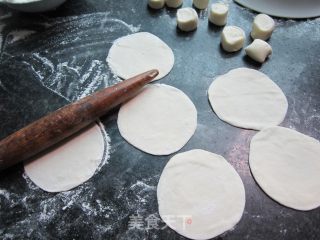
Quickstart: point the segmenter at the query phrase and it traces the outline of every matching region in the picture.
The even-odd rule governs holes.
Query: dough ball
[[[261,63],[265,62],[266,58],[270,55],[272,54],[272,48],[268,43],[264,41],[259,39],[255,39],[249,46],[245,48],[245,51],[248,56],[254,60],[260,63]]]
[[[253,39],[257,39],[266,40],[270,38],[272,34],[275,27],[275,23],[273,19],[269,16],[265,14],[260,14],[255,17],[252,28],[251,36]]]
[[[148,4],[150,8],[156,9],[160,9],[164,7],[165,3],[165,0],[148,0]]]
[[[300,133],[294,130],[281,127],[272,127],[263,130],[254,136],[250,145],[250,155],[249,162],[252,173],[259,186],[272,198],[285,206],[299,210],[309,210],[314,209],[320,206],[320,142],[313,138]]]
[[[183,0],[165,0],[167,6],[171,8],[177,8],[179,7],[183,4]]]
[[[167,155],[175,152],[181,149],[189,140],[195,132],[197,124],[197,112],[195,106],[191,101],[182,91],[170,86],[162,84],[156,84],[145,87],[140,94],[120,107],[118,118],[118,127],[121,134],[130,144],[143,151],[155,155]]]
[[[180,234],[191,239],[211,239],[233,228],[240,220],[244,211],[245,201],[245,190],[241,179],[233,167],[221,156],[202,150],[194,150],[178,154],[171,158],[165,167],[160,178],[157,189],[157,194],[160,216],[168,226]]]
[[[55,147],[35,159],[25,162],[24,167],[26,175],[38,186],[42,189],[48,192],[58,192],[67,191],[81,184],[91,178],[94,174],[101,162],[102,161],[105,147],[104,142],[104,137],[99,126],[96,124],[83,131]]]
[[[206,9],[208,5],[209,1],[210,0],[193,0],[193,5],[198,9],[202,9],[200,10],[205,9]]]
[[[227,5],[223,3],[214,3],[216,4],[212,4],[210,9],[209,16],[209,21],[214,24],[218,26],[222,26],[226,25],[227,21],[228,13],[229,10],[228,5]]]
[[[185,31],[192,31],[196,29],[198,24],[198,15],[196,11],[192,8],[182,8],[177,11],[177,24],[180,30]]]
[[[266,75],[256,70],[245,68],[238,68],[231,71],[224,75],[218,77],[214,80],[209,89],[208,92],[210,102],[213,109],[220,119],[234,126],[250,129],[260,130],[267,127],[278,125],[284,120],[288,107],[288,103],[286,98],[281,89]]]
[[[245,39],[245,35],[244,31],[240,28],[235,26],[225,26],[222,32],[221,39],[221,43],[224,50],[228,52],[234,52],[238,51],[243,47]]]
[[[174,55],[170,47],[155,35],[147,32],[140,32],[117,39],[113,44],[109,52],[107,59],[109,66],[116,75],[124,79],[127,79],[152,69],[159,69],[159,75],[154,79],[156,80],[160,79],[167,75],[171,70],[174,64]]]

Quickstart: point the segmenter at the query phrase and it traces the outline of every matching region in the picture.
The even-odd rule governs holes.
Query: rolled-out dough
[[[48,192],[58,192],[67,191],[81,184],[91,178],[100,164],[103,158],[105,148],[104,137],[102,132],[98,125],[94,124],[85,130],[74,136],[68,139],[62,143],[36,158],[29,161],[25,162],[24,166],[25,172],[30,179],[38,186],[42,189]]]
[[[288,207],[300,210],[310,210],[320,206],[320,142],[313,138],[300,133],[294,130],[281,127],[272,127],[263,130],[254,136],[250,145],[250,155],[249,162],[252,173],[255,179],[262,189],[272,198],[276,201]]]
[[[256,70],[245,68],[238,68],[216,78],[211,85],[208,92],[210,102],[213,109],[220,119],[227,122],[232,125],[243,128],[259,130],[269,126],[274,126],[279,124],[284,120],[288,107],[288,103],[286,98],[282,91],[268,76]]]
[[[145,32],[140,32],[117,39],[113,44],[108,54],[107,61],[110,67],[115,74],[123,79],[127,79],[134,76],[152,69],[159,69],[159,75],[154,79],[156,80],[160,79],[167,75],[171,70],[174,64],[174,55],[170,47],[159,38],[151,33]]]
[[[187,143],[194,133],[197,125],[197,112],[195,106],[187,96],[180,90],[170,86],[162,84],[154,84],[144,88],[140,94],[120,107],[118,118],[118,125],[121,135],[130,143],[134,146],[143,151],[155,155],[167,155],[179,150]]]
[[[197,149],[175,155],[168,163],[161,174],[157,189],[157,194],[160,216],[168,226],[180,234],[188,238],[195,239],[210,239],[217,236],[234,227],[240,220],[244,211],[245,201],[245,190],[241,179],[233,167],[221,156],[202,150]]]

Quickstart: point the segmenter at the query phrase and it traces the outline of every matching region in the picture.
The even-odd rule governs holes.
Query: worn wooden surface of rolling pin
[[[84,98],[74,103],[68,105],[38,120],[0,141],[0,171],[14,165],[35,155],[58,143],[82,129],[113,108],[131,98],[138,93],[140,89],[154,79],[158,74],[158,70],[151,70],[146,72],[108,88],[101,90],[94,94]]]

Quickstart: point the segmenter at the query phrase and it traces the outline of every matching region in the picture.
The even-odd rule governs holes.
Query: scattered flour
[[[0,188],[0,196],[3,196],[6,200],[10,200],[10,193],[6,190],[1,190]]]
[[[8,209],[14,208],[20,211],[28,213],[23,219],[18,219],[14,224],[6,226],[5,235],[0,230],[0,236],[7,237],[14,231],[16,237],[28,235],[34,237],[41,233],[37,230],[48,228],[53,222],[58,223],[55,227],[60,230],[56,234],[57,238],[65,236],[63,231],[72,227],[78,224],[89,223],[95,223],[91,226],[101,238],[101,234],[112,234],[122,221],[126,221],[128,214],[138,213],[148,217],[148,204],[156,200],[156,187],[149,182],[155,183],[159,176],[155,176],[151,178],[138,180],[129,187],[125,187],[117,193],[123,195],[118,201],[102,199],[97,196],[97,192],[105,190],[104,186],[97,184],[91,180],[70,191],[53,194],[47,193],[36,187],[34,187],[32,182],[28,183],[29,189],[19,194],[5,189],[0,189],[0,203],[4,204],[8,204]],[[72,211],[73,220],[69,222],[68,217]],[[28,229],[28,233],[23,232],[19,232],[19,229]],[[123,204],[129,205],[127,210],[122,208]],[[43,239],[52,235],[46,235],[41,237]],[[128,233],[132,230],[128,229]]]
[[[234,167],[241,176],[250,176],[250,171],[247,158],[249,153],[249,147],[251,139],[255,132],[249,130],[245,130],[243,131],[242,131],[230,141],[228,148],[229,150],[226,157],[227,161]]]
[[[0,22],[0,54],[2,50],[3,39],[2,32],[5,27],[5,24],[1,24]],[[1,19],[0,21],[1,23]]]
[[[109,18],[109,12],[59,18],[44,18],[42,22],[31,23],[35,28],[6,32],[5,29],[11,29],[10,24],[11,13],[0,16],[0,53],[7,56],[20,58],[19,63],[25,68],[29,68],[38,81],[45,87],[71,102],[82,98],[98,90],[119,82],[121,80],[113,75],[105,62],[105,57],[114,40],[122,36],[134,33],[140,30],[140,26],[134,26],[119,19]],[[0,189],[0,206],[5,206],[9,211],[20,212],[23,218],[17,218],[14,223],[8,223],[4,226],[0,222],[0,238],[4,239],[21,238],[30,238],[43,239],[53,237],[46,229],[52,227],[52,223],[55,222],[55,228],[51,229],[57,238],[65,238],[68,229],[88,223],[96,223],[90,227],[93,232],[93,238],[101,239],[101,234],[111,234],[128,217],[128,213],[121,206],[129,200],[130,211],[135,211],[137,203],[142,204],[148,202],[148,192],[155,191],[155,187],[143,185],[144,180],[129,188],[122,188],[123,203],[119,204],[111,199],[103,199],[99,198],[99,192],[105,191],[105,186],[97,184],[97,177],[107,164],[110,156],[110,138],[101,122],[99,123],[106,145],[103,161],[92,178],[80,186],[67,192],[53,194],[44,192],[38,187],[23,173],[25,190],[9,189]],[[32,37],[32,43],[29,36],[38,34],[41,28],[41,38]],[[60,29],[68,31],[67,37]],[[128,197],[128,193],[133,194],[134,198]],[[84,33],[79,36],[78,31]],[[40,39],[46,39],[45,43]],[[70,220],[70,216],[74,217]]]
[[[104,13],[87,14],[62,18],[44,19],[44,23],[33,23],[40,28],[44,28],[41,32],[41,38],[35,38],[27,45],[30,49],[20,48],[18,44],[19,53],[15,52],[17,47],[11,47],[12,43],[20,44],[24,44],[28,43],[28,36],[38,33],[32,29],[26,30],[12,31],[5,35],[1,35],[0,42],[3,38],[2,47],[3,53],[11,56],[20,55],[26,56],[22,62],[30,68],[36,75],[43,86],[65,98],[69,101],[75,101],[93,93],[98,90],[122,81],[114,74],[109,69],[105,62],[105,57],[114,40],[122,36],[134,33],[140,30],[141,26],[134,26],[119,19],[110,18],[108,12]],[[0,22],[0,30],[5,26]],[[60,29],[65,29],[69,32],[67,34]],[[20,51],[26,49],[26,54]],[[47,39],[44,43],[41,39]],[[101,54],[101,58],[95,58]],[[105,52],[100,50],[105,48]],[[95,54],[91,51],[94,49]],[[79,36],[79,32],[83,33]],[[97,35],[97,28],[99,30]]]
[[[22,176],[25,180],[29,189],[34,190],[40,190],[40,188],[32,182],[30,178],[27,176],[25,172],[22,174]]]
[[[47,43],[40,42],[38,46],[28,50],[33,54],[16,52],[11,46],[28,43],[28,33],[21,38],[21,33],[12,35],[14,40],[9,41],[8,35],[5,31],[7,24],[9,27],[12,14],[0,15],[0,52],[5,52],[9,57],[22,54],[27,55],[23,63],[31,69],[41,84],[69,101],[74,101],[88,95],[97,90],[120,81],[106,66],[104,60],[106,52],[101,53],[101,58],[96,57],[97,53],[90,55],[91,47],[96,45],[105,50],[119,37],[140,31],[140,26],[133,26],[119,19],[110,18],[109,13],[87,14],[62,18],[46,19],[40,23],[33,23],[44,28],[42,34],[51,41]],[[0,239],[24,238],[43,239],[53,237],[45,233],[50,229],[59,238],[63,239],[68,234],[65,229],[70,229],[76,226],[82,226],[89,225],[94,235],[93,239],[101,239],[102,234],[115,233],[121,224],[125,224],[130,214],[137,213],[145,216],[150,213],[148,209],[148,204],[156,201],[156,185],[159,175],[151,178],[137,180],[134,184],[126,186],[124,182],[114,194],[113,199],[102,199],[98,192],[105,191],[105,187],[96,183],[98,179],[93,179],[70,191],[56,194],[50,194],[43,191],[34,184],[27,176],[23,174],[25,189],[19,193],[9,188],[0,188],[0,206],[6,206],[7,211],[19,211],[24,218],[17,218],[14,223],[4,225],[0,221]],[[240,141],[249,141],[251,133],[247,132],[238,136],[227,157],[240,173],[244,175],[250,174],[249,167],[237,164],[236,160],[248,151],[247,147],[239,147]],[[103,167],[107,164],[111,150],[110,139],[105,130],[101,128],[107,143],[105,158],[97,171],[97,175],[101,172]],[[83,31],[89,37],[97,28],[101,30],[95,38],[97,42],[92,42],[92,38],[86,39],[77,35],[78,31]],[[300,21],[277,20],[279,25],[292,25],[292,34],[299,28],[293,26]],[[65,28],[71,35],[63,39],[61,34],[55,38],[59,28]],[[309,28],[318,26],[320,18],[306,21]],[[159,16],[165,18],[166,22],[175,26],[175,20],[166,14]],[[306,122],[319,121],[320,115],[315,113]],[[73,46],[77,46],[85,55],[77,56],[74,51]],[[121,236],[128,236],[128,239],[133,238],[129,230]],[[63,51],[55,52],[56,46],[63,46]],[[37,34],[36,30],[29,29],[25,31],[35,31],[30,34]],[[319,37],[319,30],[317,30],[314,38]],[[296,75],[301,69],[292,72]],[[254,15],[248,9],[247,14]],[[297,104],[297,116],[300,114]],[[122,209],[122,205],[127,205],[126,209]],[[281,229],[284,235],[287,230]],[[42,48],[40,44],[48,44]],[[259,214],[252,218],[260,218]],[[67,216],[73,215],[72,220]],[[224,0],[229,3],[232,0]],[[241,155],[236,153],[240,151]]]
[[[36,31],[30,30],[14,30],[16,31],[11,31],[7,36],[9,40],[8,41],[9,44],[11,44],[18,41],[22,40],[31,35],[35,33],[36,33]]]

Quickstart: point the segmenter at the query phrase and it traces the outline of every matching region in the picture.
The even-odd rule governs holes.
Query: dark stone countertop
[[[260,70],[268,75],[281,87],[289,100],[289,111],[282,126],[293,128],[320,140],[320,19],[298,21],[277,19],[277,27],[270,41],[274,51],[271,59],[261,66],[244,56],[244,50],[234,54],[226,54],[219,47],[221,29],[207,24],[207,11],[200,11],[200,27],[193,33],[182,33],[176,29],[175,10],[165,9],[153,12],[147,8],[146,1],[136,0],[71,0],[55,11],[42,14],[25,14],[12,11],[4,7],[0,8],[1,49],[0,56],[0,139],[44,115],[68,103],[116,82],[105,61],[108,50],[116,38],[138,31],[148,31],[160,37],[173,49],[176,60],[172,73],[158,82],[171,85],[182,90],[192,99],[198,111],[198,127],[195,134],[181,152],[196,148],[201,148],[224,156],[240,174],[246,188],[246,205],[243,217],[235,229],[217,238],[225,240],[242,239],[297,239],[320,240],[320,209],[303,212],[284,207],[269,198],[254,181],[248,166],[249,139],[257,132],[233,127],[219,120],[210,108],[206,92],[214,77],[237,67],[248,67]],[[185,239],[169,228],[163,230],[129,229],[128,223],[132,214],[140,214],[144,219],[151,214],[157,214],[156,186],[163,168],[171,156],[156,157],[143,153],[125,142],[120,135],[116,124],[117,110],[101,119],[110,138],[110,158],[105,166],[88,182],[66,193],[47,193],[38,188],[24,176],[22,164],[0,174],[0,239]],[[229,24],[243,27],[250,41],[249,35],[254,13],[231,2]],[[184,2],[184,6],[191,6],[191,0]]]

